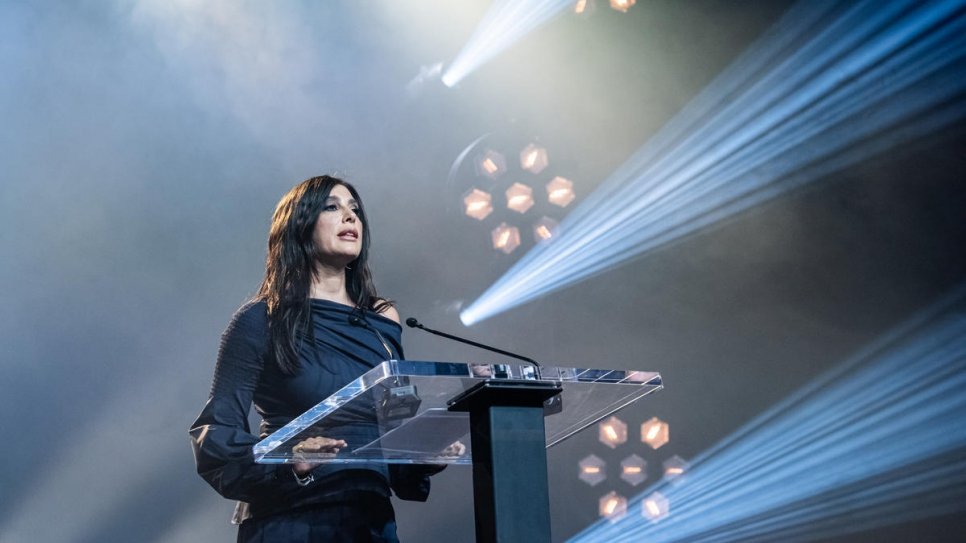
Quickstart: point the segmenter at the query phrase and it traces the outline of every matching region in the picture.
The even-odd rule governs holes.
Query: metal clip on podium
[[[546,449],[652,392],[663,389],[661,376],[655,372],[547,367],[511,364],[475,364],[392,360],[381,363],[254,446],[255,459],[262,463],[291,463],[308,460],[325,463],[472,464],[477,542],[550,542],[550,528]],[[292,453],[294,445],[315,435],[346,440],[348,446],[337,454]]]

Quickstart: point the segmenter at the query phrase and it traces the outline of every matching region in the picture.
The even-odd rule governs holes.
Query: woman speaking
[[[351,184],[331,176],[310,178],[291,189],[277,204],[270,231],[265,275],[256,297],[236,312],[222,337],[209,399],[190,431],[198,473],[225,498],[239,500],[234,521],[239,524],[238,542],[397,542],[395,518],[390,501],[391,490],[401,499],[424,501],[429,494],[429,475],[440,470],[441,466],[387,466],[383,464],[255,464],[251,446],[382,361],[402,358],[400,318],[392,302],[377,295],[368,265],[369,227],[359,194]],[[302,452],[335,452],[354,443],[328,437],[313,437],[297,445]],[[247,421],[252,402],[261,417],[260,439],[251,433]]]

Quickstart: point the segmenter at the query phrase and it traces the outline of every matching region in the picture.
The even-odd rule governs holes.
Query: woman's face
[[[358,204],[345,186],[336,184],[332,189],[324,206],[318,217],[313,235],[315,244],[324,264],[336,267],[344,267],[357,258],[361,252],[363,236],[363,224],[357,215]]]

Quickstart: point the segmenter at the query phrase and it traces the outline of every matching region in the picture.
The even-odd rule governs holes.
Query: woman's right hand
[[[339,439],[334,439],[320,436],[306,439],[293,446],[292,450],[294,459],[299,459],[305,454],[312,454],[317,457],[322,456],[333,456],[346,446],[346,441]],[[297,462],[292,466],[295,473],[301,477],[305,475],[312,470],[317,463],[308,459],[304,462]]]

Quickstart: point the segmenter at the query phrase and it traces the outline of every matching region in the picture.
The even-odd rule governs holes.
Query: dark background
[[[412,95],[404,87],[424,65],[452,60],[472,33],[487,2],[404,1],[265,4],[258,2],[4,2],[0,7],[0,280],[6,290],[0,316],[0,423],[7,442],[0,472],[0,541],[152,541],[232,541],[231,506],[196,477],[185,430],[205,402],[220,331],[260,281],[270,212],[288,187],[319,172],[340,174],[359,186],[373,221],[373,266],[380,291],[398,301],[401,315],[557,364],[661,371],[668,388],[619,414],[632,429],[653,415],[671,423],[671,442],[656,452],[631,443],[611,452],[589,430],[549,451],[554,540],[564,540],[597,519],[597,499],[610,489],[634,493],[622,480],[592,488],[577,480],[577,460],[592,452],[614,463],[635,451],[650,463],[650,477],[672,453],[689,459],[966,279],[966,131],[963,125],[867,160],[810,186],[587,281],[465,330],[455,308],[474,299],[523,253],[506,256],[490,250],[487,229],[459,215],[447,174],[458,152],[484,132],[542,141],[554,165],[574,180],[578,197],[587,195],[780,15],[788,2],[643,0],[624,16],[601,5],[589,19],[563,14],[449,90],[431,82]],[[470,469],[453,467],[436,477],[429,504],[397,503],[401,537],[407,541],[471,541]],[[839,541],[952,541],[965,527],[960,515],[847,536]],[[490,362],[499,358],[409,330],[404,337],[410,359]]]

